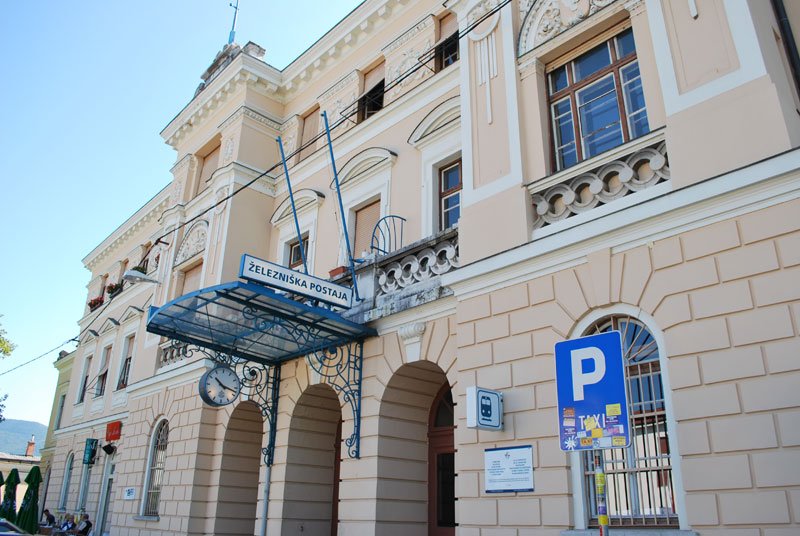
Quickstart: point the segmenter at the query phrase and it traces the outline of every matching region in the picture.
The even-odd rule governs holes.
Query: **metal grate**
[[[623,353],[627,366],[631,443],[629,447],[599,451],[605,469],[607,482],[607,503],[610,526],[678,526],[671,467],[664,398],[657,343],[648,329],[639,321],[629,316],[615,315],[599,320],[584,335],[617,330],[622,334]],[[596,450],[583,453],[584,483],[590,514],[590,525],[597,526],[594,474]]]
[[[148,482],[145,494],[145,503],[143,511],[143,516],[157,516],[161,489],[163,482],[166,452],[168,441],[168,421],[163,421],[159,426],[156,432],[151,454]]]

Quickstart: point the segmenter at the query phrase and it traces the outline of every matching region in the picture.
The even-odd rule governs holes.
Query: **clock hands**
[[[230,391],[234,393],[236,393],[236,390],[226,385],[219,380],[219,378],[215,377],[215,381],[225,390]]]

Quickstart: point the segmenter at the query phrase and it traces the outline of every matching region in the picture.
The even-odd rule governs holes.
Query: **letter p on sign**
[[[606,368],[604,353],[598,348],[593,346],[574,349],[570,351],[571,359],[573,398],[576,402],[585,400],[584,389],[585,386],[599,383],[605,375]],[[583,363],[586,361],[593,361],[593,371],[585,373],[583,371]]]

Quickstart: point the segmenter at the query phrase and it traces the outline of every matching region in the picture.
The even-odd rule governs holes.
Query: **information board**
[[[534,492],[532,445],[485,449],[485,493]]]

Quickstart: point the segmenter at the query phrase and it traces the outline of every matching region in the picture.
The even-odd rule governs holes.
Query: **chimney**
[[[28,442],[25,454],[26,457],[33,457],[34,455],[36,443],[35,444],[35,439],[34,435],[32,435],[30,441]]]

